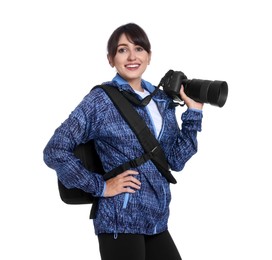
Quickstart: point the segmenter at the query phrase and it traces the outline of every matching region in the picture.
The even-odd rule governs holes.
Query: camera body
[[[193,80],[188,79],[186,75],[182,71],[177,71],[169,70],[161,80],[160,84],[165,92],[168,96],[175,100],[177,99],[181,100],[180,93],[181,85],[183,85],[185,94],[194,100],[201,103],[208,103],[215,106],[223,107],[227,99],[228,91],[228,87],[227,82],[223,81],[215,81],[196,79],[191,79]]]

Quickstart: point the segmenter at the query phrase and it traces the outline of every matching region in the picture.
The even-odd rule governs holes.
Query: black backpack
[[[74,155],[79,159],[80,159],[85,168],[90,171],[98,173],[103,174],[105,173],[103,169],[101,161],[95,149],[94,142],[95,141],[91,140],[85,144],[81,144],[76,147],[74,151]],[[77,188],[73,188],[67,189],[58,179],[58,187],[60,196],[62,200],[62,201],[68,204],[90,204],[94,202],[95,198],[89,193]]]
[[[90,171],[102,174],[105,181],[131,168],[135,168],[149,160],[151,160],[166,179],[171,183],[176,183],[176,181],[169,170],[169,167],[163,151],[159,143],[147,126],[145,122],[136,111],[128,100],[119,89],[111,86],[102,85],[94,87],[102,88],[108,95],[112,101],[131,128],[135,133],[145,152],[143,155],[121,165],[107,173],[103,169],[102,164],[94,146],[94,141],[92,140],[84,144],[80,144],[74,151],[75,156],[81,160],[85,168]],[[96,198],[89,193],[77,188],[67,189],[58,179],[58,185],[60,196],[63,202],[70,204],[89,204],[91,203],[96,204]],[[93,211],[95,207],[91,210]]]

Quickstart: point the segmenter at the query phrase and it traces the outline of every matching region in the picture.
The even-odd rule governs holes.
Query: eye
[[[125,53],[126,52],[126,48],[120,48],[116,51],[118,51],[118,53]]]
[[[138,46],[137,48],[136,46],[136,51],[139,52],[145,51],[144,50],[142,47]]]

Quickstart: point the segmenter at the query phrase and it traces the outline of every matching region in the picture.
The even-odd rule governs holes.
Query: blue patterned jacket
[[[48,166],[56,171],[59,179],[68,188],[76,187],[99,197],[98,209],[94,221],[95,233],[113,233],[156,234],[166,230],[169,216],[169,205],[171,200],[170,185],[150,160],[135,169],[139,172],[137,176],[141,183],[141,189],[132,194],[124,193],[108,198],[103,197],[105,182],[100,174],[93,172],[88,172],[74,156],[73,151],[78,144],[86,142],[91,139],[95,140],[96,149],[101,159],[105,171],[107,172],[118,166],[143,154],[143,150],[136,137],[103,90],[97,87],[86,95],[77,107],[73,110],[69,116],[55,131],[44,150],[44,161]],[[201,131],[202,112],[188,109],[182,115],[182,128],[179,127],[176,119],[175,110],[172,100],[160,89],[153,98],[163,118],[163,124],[158,139],[166,155],[170,168],[174,171],[181,171],[186,163],[197,151],[197,131]],[[127,82],[117,74],[112,81],[106,83],[124,90],[134,92]],[[155,135],[153,122],[147,107],[134,107],[144,119],[151,130]],[[154,92],[154,86],[142,79],[142,86],[150,92]]]

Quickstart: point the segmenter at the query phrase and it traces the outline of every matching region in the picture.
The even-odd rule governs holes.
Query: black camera
[[[227,99],[228,93],[228,86],[227,82],[223,81],[215,81],[196,79],[189,80],[183,72],[177,71],[169,70],[161,80],[160,85],[168,96],[175,100],[182,100],[179,93],[182,84],[184,86],[184,90],[185,94],[194,100],[201,103],[208,103],[219,107],[223,107]]]

